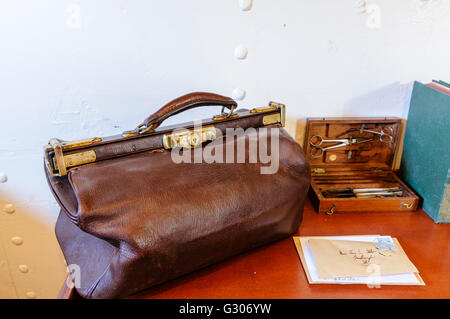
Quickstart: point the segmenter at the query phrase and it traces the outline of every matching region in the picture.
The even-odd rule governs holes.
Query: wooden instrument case
[[[345,118],[307,118],[304,148],[308,160],[311,166],[311,186],[309,192],[310,198],[317,212],[332,214],[336,212],[398,211],[416,211],[418,204],[418,198],[414,193],[393,171],[394,159],[398,152],[401,133],[401,118],[356,118],[349,117]],[[315,150],[311,143],[312,137],[320,135],[324,140],[354,138],[373,138],[373,140],[358,144],[348,145],[334,149],[326,150],[318,157],[313,156]],[[372,197],[368,198],[350,197],[341,198],[332,194],[339,190],[347,190],[373,188],[393,188],[398,187],[402,194],[395,197]],[[379,135],[362,131],[362,129],[380,132],[383,128],[391,133],[392,141],[385,138],[381,141]],[[324,143],[320,146],[326,148],[340,143]]]

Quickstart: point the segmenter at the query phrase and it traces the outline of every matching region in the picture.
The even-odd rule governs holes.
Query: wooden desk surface
[[[308,200],[305,207],[303,220],[297,234],[303,236],[319,236],[373,234],[390,235],[397,238],[411,260],[419,270],[421,276],[427,286],[382,286],[378,288],[369,288],[365,285],[309,285],[292,240],[292,237],[244,254],[137,294],[133,298],[282,298],[450,298],[450,225],[436,224],[420,209],[416,212],[372,213],[343,213],[330,216],[323,214],[316,214]]]

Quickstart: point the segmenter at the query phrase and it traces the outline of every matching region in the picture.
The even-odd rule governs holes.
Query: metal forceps
[[[377,131],[369,129],[364,129],[363,125],[360,129],[356,128],[352,128],[347,131],[347,132],[354,131],[359,131],[361,135],[363,132],[367,133],[371,133],[379,136],[379,140],[382,142],[393,142],[393,128],[389,126],[385,126],[380,128],[379,131]]]
[[[373,138],[352,138],[352,136],[344,139],[335,139],[325,140],[322,136],[318,135],[313,135],[310,140],[310,145],[312,146],[311,151],[311,156],[314,158],[318,158],[322,156],[324,152],[328,150],[347,146],[357,144],[364,143],[373,140]],[[341,143],[336,145],[326,147],[320,146],[324,143]]]

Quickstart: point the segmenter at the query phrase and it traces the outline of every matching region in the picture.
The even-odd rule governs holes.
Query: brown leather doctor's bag
[[[296,232],[301,222],[304,203],[310,180],[310,171],[301,147],[283,128],[285,113],[285,105],[273,102],[264,107],[236,110],[237,104],[233,99],[216,94],[199,92],[185,95],[165,105],[136,128],[116,136],[70,141],[51,139],[44,153],[45,171],[50,188],[62,210],[56,224],[56,235],[68,265],[79,266],[78,294],[85,298],[113,298],[124,297],[262,245],[284,238]],[[210,119],[177,125],[160,127],[163,120],[192,108],[213,105],[222,107],[222,113]]]

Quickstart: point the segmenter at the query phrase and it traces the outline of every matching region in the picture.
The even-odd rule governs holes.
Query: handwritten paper
[[[342,277],[367,276],[369,272],[376,272],[380,275],[387,275],[419,272],[416,268],[405,255],[402,250],[380,250],[375,243],[371,242],[319,239],[309,239],[308,243],[313,255],[319,278],[324,279]]]
[[[390,236],[370,235],[351,235],[347,236],[314,236],[310,237],[306,236],[294,236],[293,240],[309,283],[312,284],[362,284],[367,285],[375,279],[377,285],[425,285],[418,272],[379,276],[374,272],[366,274],[365,276],[343,277],[338,277],[326,279],[322,279],[318,277],[317,269],[315,265],[313,255],[308,243],[309,239],[318,239],[341,240],[354,241],[371,242],[376,243],[379,238],[385,239],[387,241],[395,244],[398,249],[404,252],[398,241]]]

